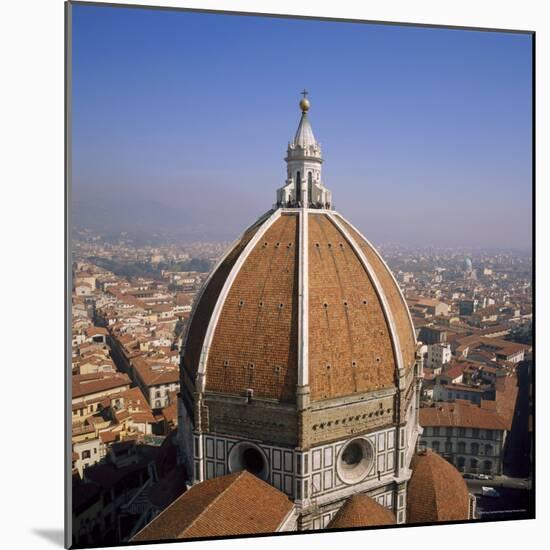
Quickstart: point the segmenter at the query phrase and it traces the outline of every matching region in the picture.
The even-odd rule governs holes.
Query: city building
[[[427,346],[427,355],[426,366],[435,370],[439,370],[434,374],[439,374],[443,366],[451,361],[451,348],[449,344],[438,343]]]
[[[164,362],[159,362],[141,357],[136,357],[133,361],[133,366],[132,373],[137,384],[142,390],[152,408],[157,409],[165,407],[170,404],[170,395],[178,391],[180,387],[180,380],[178,367],[170,363]]]
[[[433,449],[457,467],[460,471],[468,473],[502,474],[506,456],[508,436],[512,429],[515,414],[518,391],[518,379],[515,373],[511,372],[507,376],[495,378],[493,390],[484,389],[483,398],[479,395],[482,390],[478,388],[478,399],[473,399],[467,395],[475,391],[474,387],[449,386],[449,392],[452,387],[456,393],[453,401],[435,403],[429,407],[421,407],[419,413],[420,423],[424,429],[420,442],[420,447]],[[466,399],[457,398],[458,394],[465,394]],[[449,400],[453,396],[446,396]]]

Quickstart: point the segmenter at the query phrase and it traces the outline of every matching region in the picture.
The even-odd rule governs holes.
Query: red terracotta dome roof
[[[429,449],[414,456],[411,465],[413,473],[408,485],[407,508],[407,523],[413,523],[465,520],[469,519],[469,492],[464,480],[456,468],[439,455]]]
[[[394,387],[397,367],[410,368],[414,364],[416,340],[405,301],[391,273],[372,246],[347,222],[338,214],[324,210],[280,209],[267,213],[236,242],[211,274],[192,314],[183,355],[182,384],[196,383],[199,391],[242,396],[250,388],[256,397],[295,403],[297,386],[309,385],[311,401],[326,399]]]
[[[175,500],[132,538],[130,542],[155,541],[166,539],[180,539],[270,533],[275,532],[293,510],[293,504],[285,494],[246,471],[217,477],[194,485]]]
[[[357,494],[348,498],[327,526],[328,529],[341,529],[372,526],[391,525],[396,523],[393,513],[379,504],[371,498],[363,494]]]

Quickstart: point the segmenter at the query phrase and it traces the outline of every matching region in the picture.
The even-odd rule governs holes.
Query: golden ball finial
[[[304,87],[304,89],[301,93],[303,96],[299,104],[302,111],[304,113],[308,111],[310,107],[310,103],[308,99],[307,98],[308,93],[306,89]]]

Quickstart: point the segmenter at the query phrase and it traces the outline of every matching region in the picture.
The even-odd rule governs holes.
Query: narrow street
[[[532,507],[534,505],[530,488],[530,481],[526,478],[515,478],[504,476],[497,476],[491,480],[465,480],[467,484],[469,491],[476,496],[476,518],[486,520],[509,519],[513,518],[518,519],[532,517]],[[482,496],[482,487],[492,487],[497,491],[498,495],[497,497]]]

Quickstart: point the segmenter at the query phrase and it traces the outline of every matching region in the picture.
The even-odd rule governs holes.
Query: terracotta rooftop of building
[[[436,453],[428,449],[414,456],[411,464],[412,474],[408,487],[407,504],[407,523],[413,523],[452,521],[465,520],[469,519],[469,493],[465,482],[456,468]]]
[[[86,328],[85,332],[86,336],[91,337],[98,335],[106,336],[109,334],[108,333],[107,329],[103,327],[92,326],[87,328]]]
[[[441,373],[441,376],[446,377],[451,380],[455,379],[463,375],[463,370],[464,372],[465,365],[457,363],[452,364],[446,369]]]
[[[168,539],[178,539],[268,533],[274,533],[293,509],[293,504],[285,494],[246,471],[236,473],[210,479],[193,486],[156,517],[132,539],[132,542]]]
[[[466,401],[460,400],[455,402],[448,402],[438,403],[434,406],[430,407],[423,407],[419,409],[419,421],[421,426],[426,427],[442,427],[449,426],[499,430],[507,430],[508,426],[505,420],[497,411],[485,409]]]
[[[149,361],[142,357],[137,357],[132,361],[132,365],[136,373],[147,387],[180,382],[179,381],[179,368],[175,365],[169,362],[153,361]]]
[[[131,382],[128,376],[123,373],[111,373],[106,372],[93,374],[75,375],[72,376],[72,399],[94,394],[120,387],[129,386]]]
[[[396,524],[395,518],[392,512],[382,506],[374,500],[366,495],[362,494],[355,494],[348,498],[327,526],[328,529],[343,529]]]

